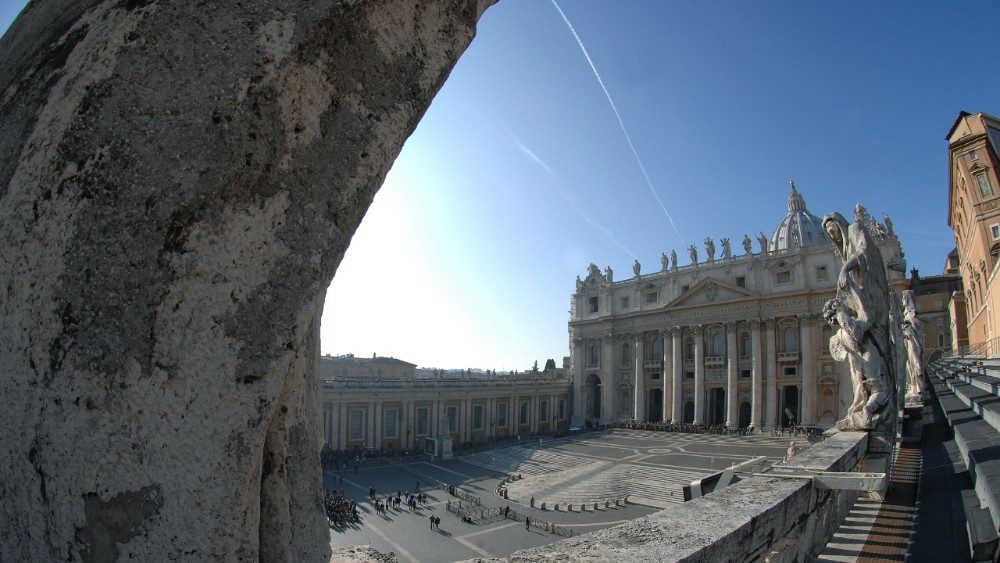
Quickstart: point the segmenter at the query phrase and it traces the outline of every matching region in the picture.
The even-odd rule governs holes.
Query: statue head
[[[848,222],[839,212],[831,212],[824,216],[822,224],[824,231],[834,244],[838,251],[842,259],[846,259],[845,243],[848,227]]]

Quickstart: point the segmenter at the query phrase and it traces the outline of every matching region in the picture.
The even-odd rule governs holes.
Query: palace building
[[[715,241],[705,238],[706,258],[699,260],[697,247],[689,246],[691,264],[678,266],[676,252],[662,256],[660,272],[641,274],[638,261],[633,266],[633,276],[616,282],[610,267],[603,272],[591,263],[585,280],[578,277],[569,324],[574,425],[625,420],[682,422],[733,427],[773,428],[794,425],[830,427],[843,416],[853,397],[847,366],[833,360],[828,350],[831,329],[822,318],[823,305],[834,295],[841,262],[823,229],[821,219],[809,212],[793,182],[787,203],[787,212],[769,237],[759,233],[756,253],[749,235],[742,239],[743,254],[735,254],[728,239],[720,240],[721,254],[716,256]],[[889,283],[898,291],[907,287],[902,249],[888,216],[882,224],[859,205],[854,220],[862,223],[876,241],[886,264]]]

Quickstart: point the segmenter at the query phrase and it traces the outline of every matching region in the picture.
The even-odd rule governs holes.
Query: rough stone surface
[[[329,548],[320,502],[318,388],[313,374],[322,297],[359,223],[403,143],[475,33],[476,22],[491,0],[198,3],[144,1],[44,0],[30,3],[0,42],[0,361],[4,391],[0,399],[0,507],[0,560],[215,559],[328,560]]]

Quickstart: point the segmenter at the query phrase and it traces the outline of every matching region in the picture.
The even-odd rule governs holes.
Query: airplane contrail
[[[635,158],[649,189],[665,215],[673,229],[683,244],[687,244],[684,238],[679,231],[661,199],[655,190],[630,136],[625,126],[622,118],[611,96],[582,41],[569,20],[556,1],[550,0],[571,32],[591,68],[613,111],[619,123],[620,127]]]
[[[546,163],[517,137],[504,121],[498,118],[497,119],[501,125],[514,142],[516,149],[545,171],[556,182],[556,189],[560,196],[565,200],[581,219],[604,234],[608,240],[632,258],[637,259],[636,255],[627,247],[621,243],[611,229],[590,217],[580,206],[569,190],[565,181]]]

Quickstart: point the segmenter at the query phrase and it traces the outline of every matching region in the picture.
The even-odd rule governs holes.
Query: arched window
[[[830,340],[832,336],[832,329],[830,325],[824,324],[821,329],[821,350],[828,351],[830,344]]]
[[[595,344],[590,346],[589,353],[589,358],[588,365],[595,366],[599,364],[600,353],[599,352],[599,346]]]
[[[695,354],[695,345],[694,338],[688,335],[685,339],[685,354],[684,356],[685,360],[694,360]]]
[[[650,355],[649,359],[653,361],[662,360],[663,356],[663,342],[662,338],[654,338],[651,342],[649,347]]]
[[[631,364],[632,355],[630,345],[627,343],[623,343],[621,347],[621,365],[628,368]]]
[[[783,351],[787,353],[798,352],[798,327],[791,325],[783,328],[782,338],[783,346]]]
[[[723,332],[715,332],[711,338],[711,356],[721,356],[725,355],[725,340]]]
[[[752,355],[751,348],[751,338],[748,332],[744,332],[740,334],[740,357],[749,357]]]

